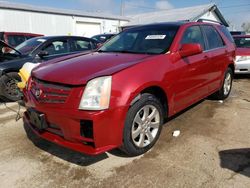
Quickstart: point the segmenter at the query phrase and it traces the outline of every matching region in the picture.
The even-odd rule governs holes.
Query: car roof
[[[149,27],[159,27],[174,26],[180,26],[186,23],[188,23],[184,21],[182,22],[168,22],[154,23],[143,25],[138,25],[128,27],[130,28],[141,28],[146,27],[144,28]]]
[[[47,36],[35,37],[38,39],[44,39],[48,40],[53,39],[64,39],[77,38],[88,39],[93,40],[91,39],[86,37],[76,36],[72,36],[64,35],[66,36],[61,35],[63,36]]]
[[[0,31],[0,33],[9,34],[23,35],[34,36],[44,36],[41,34],[34,33],[20,32],[12,32]]]
[[[183,25],[212,25],[221,26],[221,25],[217,23],[205,22],[191,22],[187,21],[183,20],[185,21],[173,22],[167,22],[155,23],[143,25],[133,26],[126,28],[129,29],[141,29],[146,28],[163,27],[169,27],[173,26],[174,28],[174,26],[179,27]]]
[[[108,36],[115,35],[117,34],[113,34],[109,33],[110,34],[101,34],[95,35],[92,37],[99,36]]]

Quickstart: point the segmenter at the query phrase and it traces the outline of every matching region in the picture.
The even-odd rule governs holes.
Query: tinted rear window
[[[8,44],[14,47],[20,44],[26,40],[25,36],[21,35],[7,35],[7,38]]]
[[[224,45],[224,43],[221,37],[214,27],[212,26],[211,26],[205,25],[207,26],[202,26],[204,30],[204,32],[207,38],[208,45],[207,50],[223,47]]]
[[[221,26],[220,28],[221,32],[225,35],[230,42],[234,43],[234,40],[231,34],[228,29],[224,26]]]
[[[236,46],[239,48],[250,48],[250,38],[248,37],[236,37],[234,38]]]

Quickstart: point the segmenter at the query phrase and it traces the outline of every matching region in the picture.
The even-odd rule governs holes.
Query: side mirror
[[[203,50],[202,49],[201,45],[197,43],[192,43],[188,44],[182,44],[181,49],[180,47],[179,53],[181,56],[182,57],[187,57],[192,55],[196,55],[197,54],[202,53]]]
[[[42,59],[46,56],[48,56],[50,54],[46,51],[40,51],[37,55]]]

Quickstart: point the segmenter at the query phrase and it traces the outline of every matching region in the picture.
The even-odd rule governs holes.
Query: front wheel
[[[232,87],[233,76],[233,72],[231,68],[228,68],[226,72],[225,73],[224,77],[223,84],[219,91],[217,91],[214,95],[215,99],[219,100],[223,100],[227,98],[229,95],[231,91]]]
[[[127,114],[124,130],[123,139],[123,143],[122,150],[130,156],[136,156],[144,153],[148,151],[155,144],[159,137],[162,128],[163,120],[163,108],[161,104],[158,99],[154,96],[150,94],[142,94],[141,99],[131,106]]]
[[[8,73],[2,76],[1,75],[0,82],[0,89],[1,93],[0,94],[1,98],[7,102],[12,102],[20,100],[22,95],[18,87],[17,86],[17,82],[21,81],[21,79],[17,72],[10,72],[12,73]]]

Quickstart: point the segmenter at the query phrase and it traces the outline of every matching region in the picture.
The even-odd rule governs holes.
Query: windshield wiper
[[[113,52],[124,53],[138,54],[143,54],[152,55],[156,55],[159,53],[149,52],[144,52],[130,51],[123,50],[121,51],[115,51]]]
[[[110,52],[110,51],[98,50],[95,52],[105,53],[106,52]]]
[[[124,50],[116,50],[118,51],[113,51],[111,52],[120,53],[139,53],[137,52]]]
[[[111,51],[100,51],[103,52],[107,52],[120,53],[126,53],[139,54],[143,54],[140,52],[131,51],[125,50],[113,50]]]

